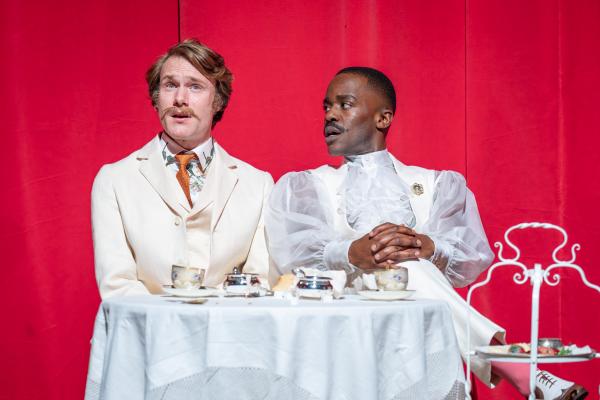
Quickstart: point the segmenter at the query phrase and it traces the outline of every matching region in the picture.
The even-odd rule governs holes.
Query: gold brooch
[[[424,193],[424,189],[422,184],[418,183],[413,183],[411,187],[412,192],[416,195],[418,196],[423,194]]]

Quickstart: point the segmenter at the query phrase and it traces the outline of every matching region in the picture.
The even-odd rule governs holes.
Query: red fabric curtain
[[[145,143],[160,127],[150,103],[143,75],[154,59],[178,39],[177,1],[77,1],[69,0],[54,2],[25,0],[0,2],[0,46],[1,51],[0,78],[4,95],[0,97],[3,124],[2,139],[5,149],[0,172],[5,195],[2,200],[1,246],[3,277],[0,353],[3,360],[0,370],[0,399],[83,399],[94,317],[100,301],[94,277],[90,219],[90,194],[93,178],[102,164],[120,159]]]
[[[81,3],[69,0],[58,3],[5,1],[0,6],[1,71],[5,153],[1,176],[5,186],[1,249],[4,260],[4,328],[0,334],[0,353],[5,357],[0,373],[0,399],[80,399],[83,395],[93,322],[99,301],[94,279],[89,210],[91,182],[100,165],[122,158],[149,140],[160,127],[148,100],[143,74],[153,60],[179,37],[196,37],[222,53],[235,75],[234,93],[223,121],[216,125],[215,136],[231,153],[278,177],[289,170],[299,170],[338,161],[327,156],[322,134],[322,101],[327,83],[338,69],[350,65],[369,65],[385,71],[396,85],[399,99],[396,118],[389,136],[389,149],[406,163],[462,172],[475,193],[490,242],[499,241],[506,227],[522,221],[547,221],[566,227],[572,240],[582,245],[577,260],[592,282],[600,283],[600,270],[594,265],[593,252],[600,241],[596,205],[600,203],[600,188],[593,178],[598,164],[600,84],[600,3],[596,1],[471,1],[203,2],[182,0],[179,20],[176,0]],[[598,313],[599,294],[583,287],[575,273],[565,272],[558,288],[543,287],[540,333],[600,349]],[[493,285],[475,294],[477,308],[508,329],[510,341],[528,341],[530,288],[512,284],[512,270],[499,273]],[[519,235],[528,262],[549,263],[549,253],[560,238],[549,231],[536,235]],[[598,361],[549,367],[549,371],[576,380],[596,392],[600,370]],[[479,398],[499,399],[516,398],[516,391],[504,384],[494,391],[479,387]]]

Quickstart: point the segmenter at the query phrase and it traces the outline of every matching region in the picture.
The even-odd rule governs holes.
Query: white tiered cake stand
[[[600,287],[593,284],[588,281],[582,268],[574,263],[576,258],[576,251],[580,249],[580,245],[576,243],[571,246],[571,260],[559,260],[557,254],[566,245],[568,238],[566,231],[561,227],[547,223],[531,222],[533,223],[522,223],[511,227],[505,232],[504,237],[505,243],[515,251],[515,258],[503,258],[503,244],[499,242],[494,243],[498,250],[498,257],[500,261],[491,265],[487,272],[486,279],[471,286],[468,292],[467,299],[468,314],[467,323],[467,343],[469,349],[471,342],[470,322],[471,300],[472,293],[477,289],[489,283],[493,271],[497,268],[505,266],[514,266],[522,268],[522,272],[517,272],[513,277],[514,283],[523,284],[530,280],[532,287],[531,332],[531,352],[529,357],[513,357],[504,355],[497,357],[486,357],[488,361],[530,363],[530,389],[529,400],[535,400],[535,384],[536,372],[538,363],[558,363],[588,361],[599,356],[597,353],[582,357],[572,356],[567,357],[561,356],[538,358],[538,351],[537,347],[538,339],[539,305],[539,295],[542,282],[555,287],[560,281],[560,276],[556,273],[551,276],[550,271],[559,268],[572,268],[579,272],[581,279],[585,285],[600,292]],[[563,235],[563,241],[551,252],[554,263],[543,269],[541,264],[535,263],[534,268],[528,269],[520,260],[520,249],[509,240],[509,235],[513,230],[530,228],[555,229]],[[467,375],[467,398],[471,400],[470,393],[471,385],[470,362],[471,356],[477,352],[467,352]]]

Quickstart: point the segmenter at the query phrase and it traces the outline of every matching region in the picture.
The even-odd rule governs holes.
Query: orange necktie
[[[179,169],[176,175],[176,177],[186,196],[188,200],[190,207],[194,207],[193,206],[190,193],[190,179],[187,167],[190,161],[197,156],[193,153],[189,154],[176,154],[175,157],[177,160],[179,165]]]

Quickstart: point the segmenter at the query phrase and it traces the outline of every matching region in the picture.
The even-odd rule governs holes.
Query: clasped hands
[[[414,230],[403,225],[398,225],[390,223],[384,223],[374,228],[373,230],[351,244],[348,253],[349,260],[351,264],[364,270],[379,269],[388,267],[402,261],[418,259],[419,258],[428,259],[433,255],[435,247],[434,243],[428,236],[416,233]]]

